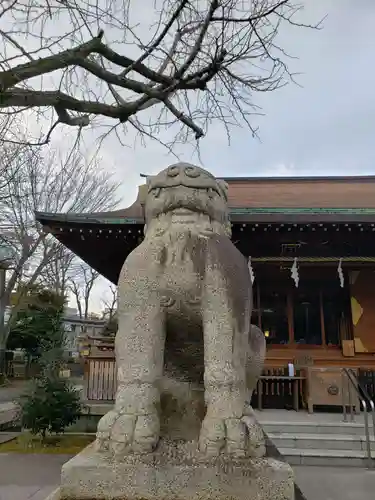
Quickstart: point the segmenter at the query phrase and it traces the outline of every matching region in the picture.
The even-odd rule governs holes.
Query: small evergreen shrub
[[[22,406],[22,426],[31,431],[32,434],[39,435],[44,439],[47,433],[52,434],[62,434],[66,428],[74,423],[78,419],[81,412],[80,395],[66,380],[48,376],[36,380],[34,388],[30,394],[25,397]]]

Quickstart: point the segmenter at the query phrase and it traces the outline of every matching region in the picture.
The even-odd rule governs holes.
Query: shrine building
[[[254,290],[254,308],[252,322],[260,326],[265,333],[268,343],[266,366],[273,369],[285,367],[289,362],[305,357],[316,367],[346,367],[375,371],[375,176],[351,177],[284,177],[280,178],[242,177],[225,178],[229,186],[229,204],[232,227],[232,241],[249,261]],[[63,214],[37,213],[36,218],[44,228],[109,280],[116,284],[124,259],[143,239],[144,213],[140,194],[132,206],[118,211],[86,214]]]

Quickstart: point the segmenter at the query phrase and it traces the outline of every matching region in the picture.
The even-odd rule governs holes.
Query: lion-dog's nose
[[[167,175],[170,177],[175,177],[179,176],[184,177],[184,176],[192,178],[196,178],[200,176],[200,172],[199,169],[192,165],[182,163],[180,164],[176,164],[169,167],[168,170]]]

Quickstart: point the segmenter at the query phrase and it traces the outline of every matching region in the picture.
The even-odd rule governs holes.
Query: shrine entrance
[[[348,340],[352,339],[350,293],[347,279],[340,283],[336,267],[301,267],[298,271],[298,287],[291,277],[290,268],[264,265],[258,267],[254,273],[254,307],[252,322],[258,325],[265,333],[268,345],[278,347],[293,346],[297,348],[340,348],[343,340]]]
[[[267,348],[263,379],[264,407],[306,407],[305,375],[308,371],[354,369],[370,394],[375,395],[375,295],[374,290],[375,274],[375,176],[371,177],[311,178],[226,178],[232,230],[232,241],[243,255],[251,260],[254,286],[254,309],[251,321],[265,331]],[[137,200],[129,207],[118,211],[95,214],[37,214],[37,219],[44,228],[108,279],[116,284],[125,257],[142,241],[144,225],[144,183],[140,188]],[[93,381],[89,387],[101,387],[101,381],[113,378],[115,373],[113,353],[111,359],[87,357],[88,380]],[[289,377],[288,370],[293,363],[296,377]],[[108,397],[108,392],[96,396],[99,400]],[[331,382],[327,374],[326,389]]]

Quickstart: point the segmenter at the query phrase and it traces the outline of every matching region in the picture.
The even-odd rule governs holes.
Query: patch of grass
[[[76,454],[94,441],[95,436],[79,435],[70,435],[50,436],[46,437],[44,441],[38,436],[34,436],[27,432],[25,432],[16,438],[10,441],[0,444],[0,453],[9,452],[51,454]]]

